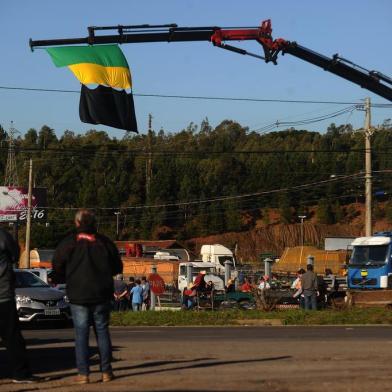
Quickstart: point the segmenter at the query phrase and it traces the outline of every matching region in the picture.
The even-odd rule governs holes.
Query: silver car
[[[51,287],[33,273],[19,269],[15,271],[16,283],[15,287],[17,311],[20,321],[24,322],[44,320],[67,320],[71,319],[70,309],[68,300],[64,292]]]

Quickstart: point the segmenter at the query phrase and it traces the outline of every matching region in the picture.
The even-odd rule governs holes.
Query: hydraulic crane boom
[[[120,44],[133,43],[174,42],[209,41],[218,47],[245,55],[249,55],[277,65],[277,57],[280,52],[287,53],[324,69],[369,90],[378,95],[392,102],[392,79],[378,71],[370,71],[336,55],[330,58],[299,45],[295,42],[288,41],[280,38],[273,40],[272,35],[271,20],[262,21],[261,27],[227,28],[213,27],[179,27],[175,24],[161,25],[151,25],[88,27],[88,36],[83,38],[54,39],[50,40],[30,40],[30,46],[32,50],[36,47],[84,44],[94,45],[116,43]],[[240,48],[226,44],[225,41],[240,41],[243,40],[256,40],[263,48],[264,56],[249,52]],[[109,31],[118,30],[116,35],[96,35],[96,31]]]

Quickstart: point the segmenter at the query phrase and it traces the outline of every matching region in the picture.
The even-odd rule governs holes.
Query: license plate
[[[361,270],[361,277],[367,277],[368,275],[368,271],[366,270]]]
[[[50,316],[60,315],[60,309],[56,308],[54,309],[45,309],[44,312],[45,315]]]

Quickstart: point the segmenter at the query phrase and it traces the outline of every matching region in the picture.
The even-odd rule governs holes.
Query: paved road
[[[50,380],[33,386],[15,386],[5,378],[0,379],[0,391],[110,391],[277,391],[392,391],[391,353],[392,349],[392,327],[228,327],[151,328],[112,328],[115,361],[114,366],[117,379],[109,384],[100,384],[96,351],[92,352],[92,378],[94,382],[87,387],[71,386],[72,378],[75,374],[72,329],[37,329],[24,331],[34,369],[38,374],[50,377]],[[4,351],[0,349],[0,377],[4,377]]]

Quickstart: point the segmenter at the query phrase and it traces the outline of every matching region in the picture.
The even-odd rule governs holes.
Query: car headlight
[[[63,300],[65,303],[69,303],[69,300],[66,294],[63,298]]]
[[[32,303],[32,299],[30,297],[21,295],[16,295],[16,302],[19,304],[30,304]]]

